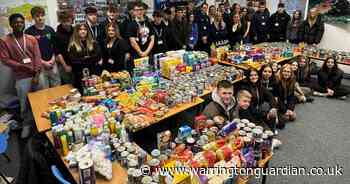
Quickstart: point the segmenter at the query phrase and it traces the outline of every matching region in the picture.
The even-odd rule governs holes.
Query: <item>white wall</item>
[[[325,24],[325,31],[322,39],[320,44],[318,45],[322,48],[331,49],[336,50],[350,52],[350,24],[335,24],[333,25],[329,24]],[[346,74],[350,74],[350,66],[346,65],[339,65],[339,66]]]
[[[320,44],[319,45],[320,47],[350,52],[350,24],[336,24],[338,25],[325,24],[325,32]]]

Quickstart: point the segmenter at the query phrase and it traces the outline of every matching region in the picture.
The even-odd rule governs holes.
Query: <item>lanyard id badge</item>
[[[23,36],[23,49],[22,47],[19,43],[15,36],[13,36],[18,48],[19,48],[21,52],[23,57],[24,57],[22,60],[23,63],[25,64],[33,62],[31,61],[31,57],[30,59],[25,52],[26,46],[26,39],[24,34]]]

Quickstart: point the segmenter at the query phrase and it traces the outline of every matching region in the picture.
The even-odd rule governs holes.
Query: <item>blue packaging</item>
[[[183,139],[191,135],[191,131],[192,131],[191,127],[190,127],[186,125],[181,127],[180,127],[178,131],[178,137],[181,139]]]

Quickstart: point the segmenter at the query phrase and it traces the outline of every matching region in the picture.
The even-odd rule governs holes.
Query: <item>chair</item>
[[[71,184],[71,183],[64,179],[61,173],[58,169],[56,165],[52,165],[51,168],[51,170],[53,174],[56,178],[61,184]]]
[[[7,141],[9,137],[8,132],[9,134],[9,129],[7,126],[6,128],[1,130],[0,135],[0,155],[3,155],[6,159],[9,163],[10,162],[10,158],[6,155],[5,151],[7,150],[8,145]],[[0,171],[0,177],[8,184],[12,183],[9,181],[8,180],[4,174]]]

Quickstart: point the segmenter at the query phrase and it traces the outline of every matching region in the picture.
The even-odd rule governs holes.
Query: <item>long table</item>
[[[232,66],[245,70],[248,70],[249,68],[250,67],[244,64],[236,64],[231,62],[225,61],[219,61],[218,63],[225,65]],[[294,55],[293,57],[289,57],[285,58],[284,57],[274,60],[273,61],[279,64],[280,63],[282,63],[290,60],[299,56],[301,55],[299,54]],[[258,69],[259,71],[262,65],[261,63]]]
[[[42,117],[42,113],[46,112],[50,107],[49,103],[50,101],[63,96],[68,95],[71,89],[73,89],[73,86],[69,85],[63,85],[58,87],[50,88],[46,89],[35,92],[30,93],[29,92],[28,97],[31,107],[36,125],[39,132],[45,132],[51,129],[51,124],[49,119]]]
[[[42,117],[42,113],[46,112],[50,107],[49,103],[48,102],[57,98],[67,95],[73,87],[70,85],[61,85],[63,86],[59,86],[52,88],[46,89],[31,93],[28,94],[29,101],[31,105],[32,110],[36,125],[39,132],[45,132],[51,129],[51,125],[50,121],[46,118]],[[174,107],[169,109],[169,110],[165,115],[160,118],[157,118],[151,125],[155,124],[161,121],[177,114],[202,103],[204,102],[204,100],[198,97],[192,102],[178,105]]]

